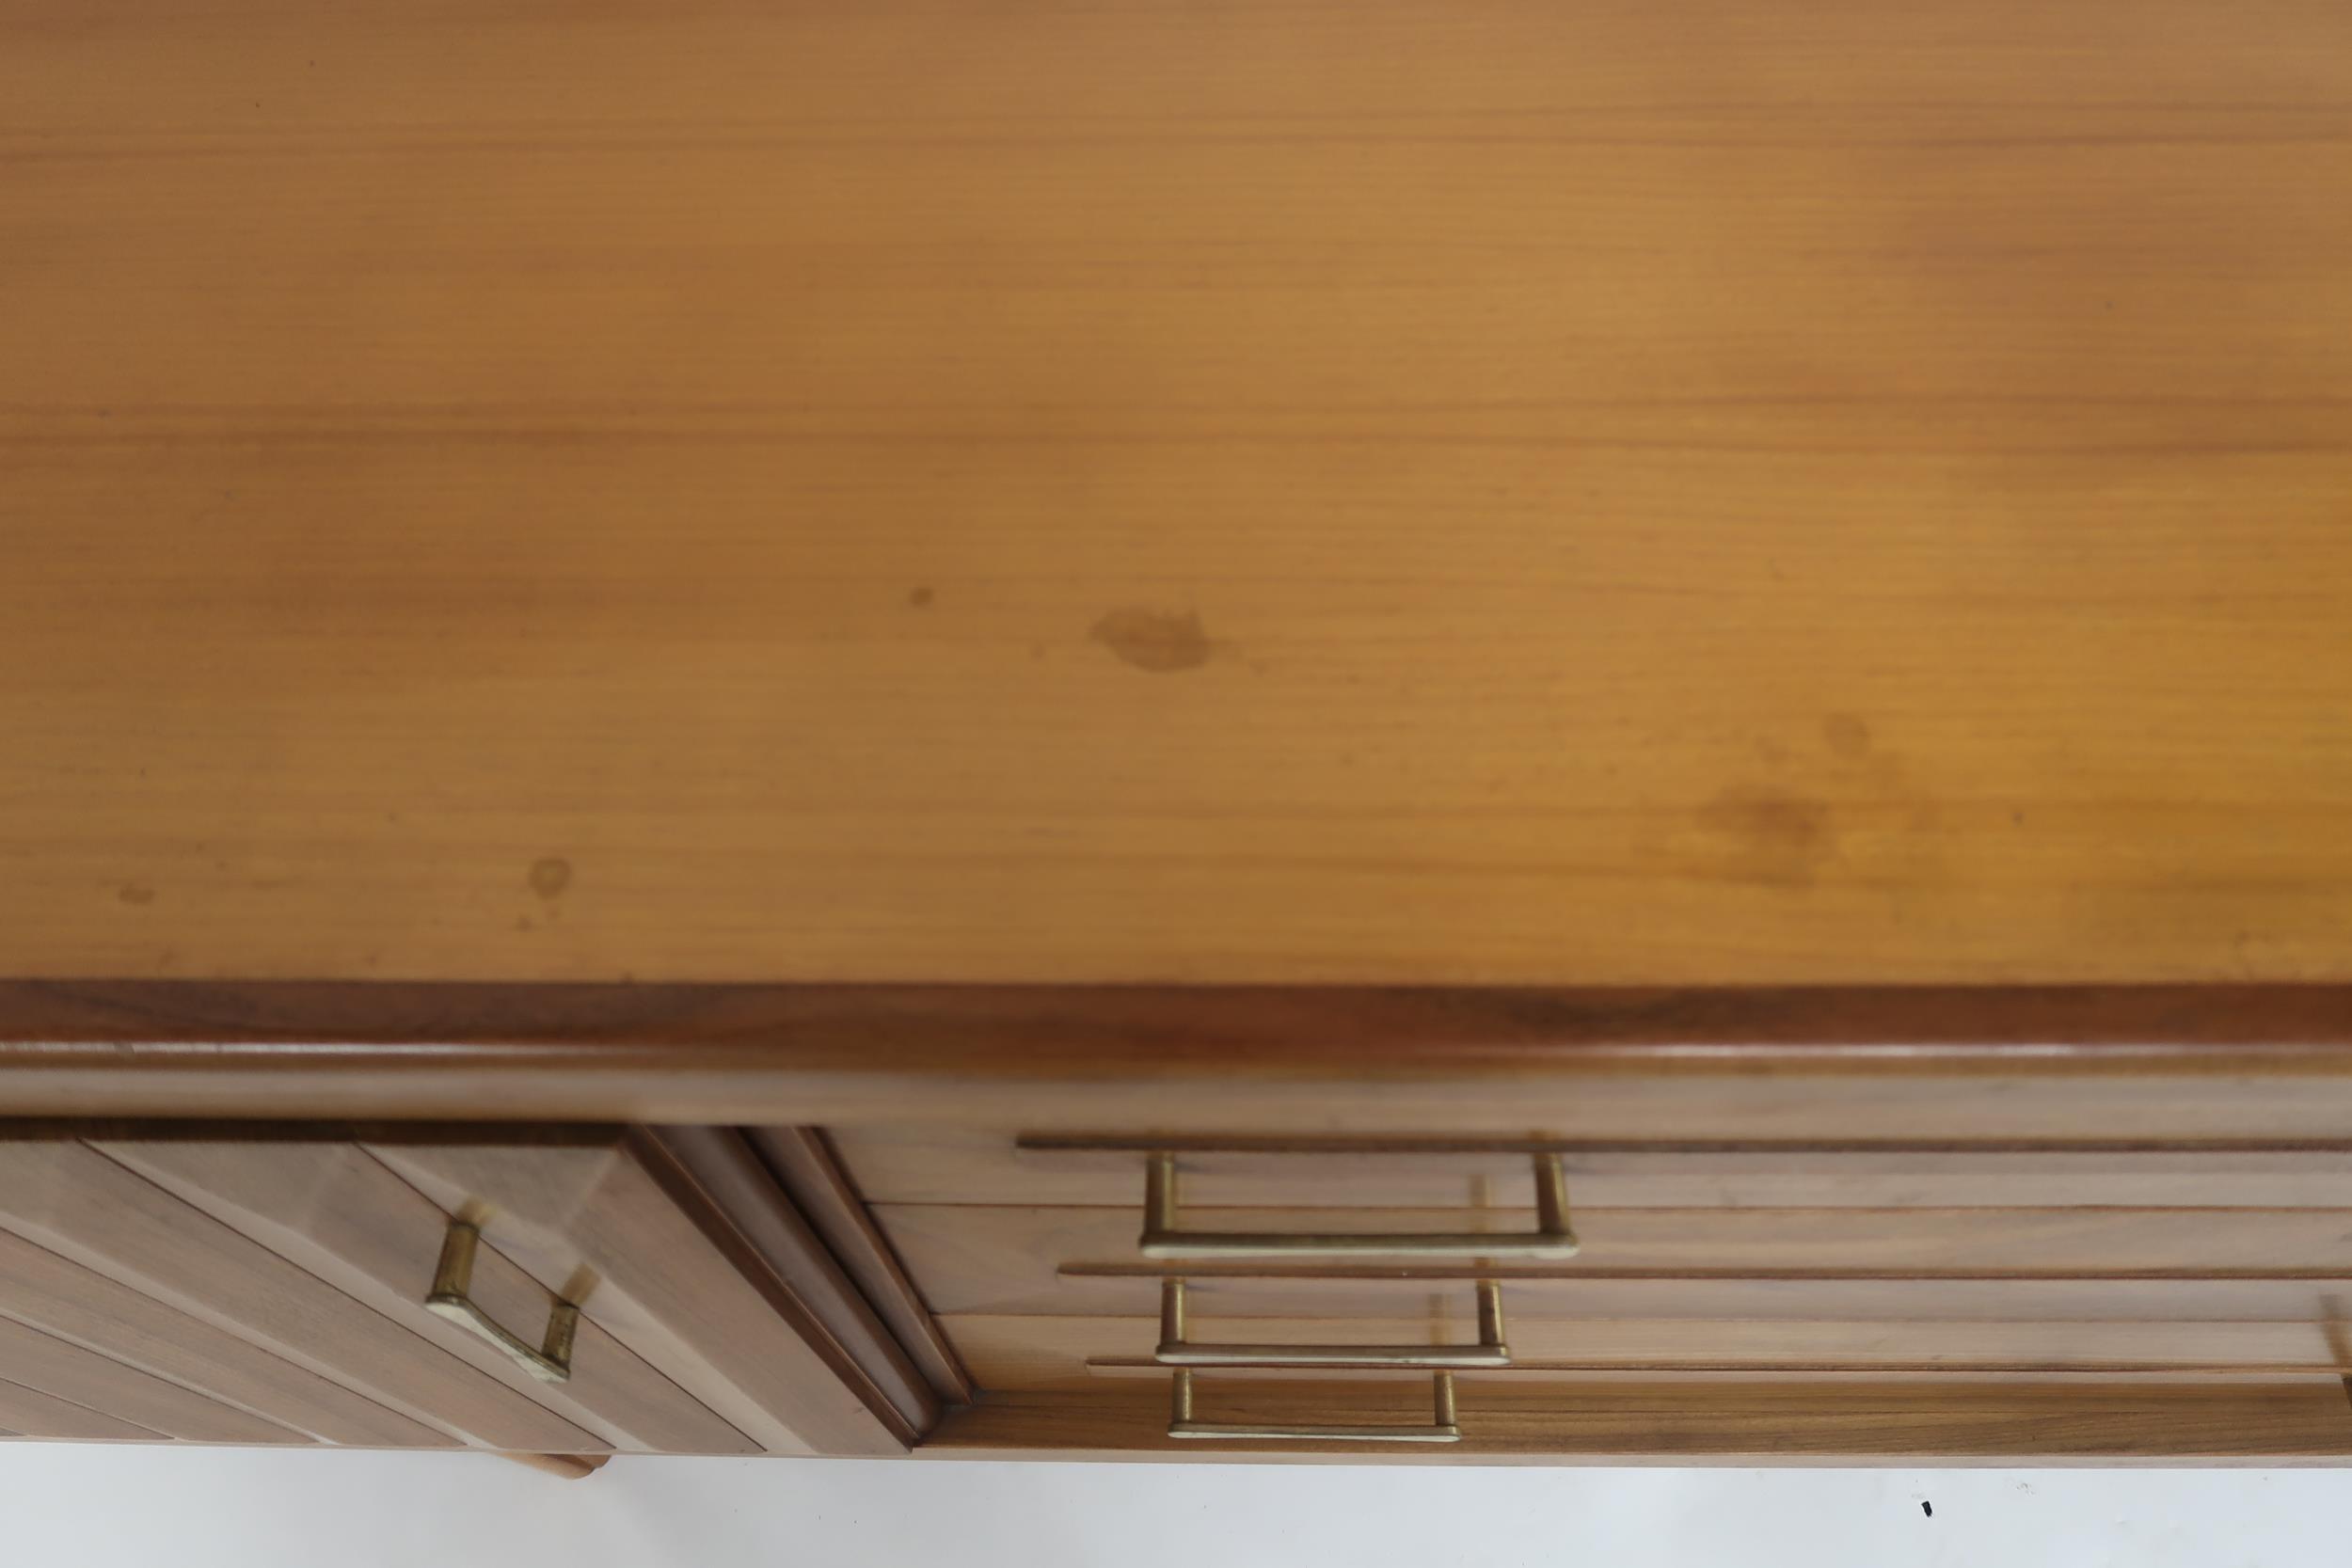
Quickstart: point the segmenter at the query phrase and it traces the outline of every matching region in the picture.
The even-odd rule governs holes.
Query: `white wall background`
[[[1613,1568],[2295,1568],[2352,1563],[2352,1474],[2341,1471],[1822,1471],[975,1464],[936,1462],[619,1459],[587,1481],[564,1481],[483,1456],[0,1445],[0,1533],[7,1563],[79,1568],[373,1568],[376,1565],[522,1568],[732,1568],[736,1564],[920,1568],[1510,1568],[1556,1564]]]

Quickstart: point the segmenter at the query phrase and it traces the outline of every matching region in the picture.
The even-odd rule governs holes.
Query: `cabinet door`
[[[568,1292],[619,1341],[771,1453],[890,1454],[903,1451],[917,1433],[886,1401],[867,1395],[871,1383],[764,1256],[652,1134],[631,1132],[602,1141],[530,1144],[465,1137],[370,1141],[367,1149],[449,1213],[484,1215],[485,1238],[548,1291]]]
[[[580,1316],[565,1383],[548,1384],[486,1338],[455,1322],[423,1309],[452,1217],[364,1148],[351,1142],[291,1139],[242,1143],[196,1140],[107,1141],[101,1150],[210,1216],[297,1265],[526,1399],[536,1402],[618,1451],[755,1453],[759,1446],[615,1339],[592,1311]],[[494,1223],[475,1251],[468,1292],[492,1319],[535,1340],[553,1305],[549,1292],[498,1251]]]
[[[345,1132],[291,1130],[112,1132],[0,1140],[0,1433],[59,1438],[473,1447],[537,1454],[899,1452],[923,1426],[880,1397],[769,1263],[654,1140],[607,1132],[510,1135],[406,1132],[363,1143]]]

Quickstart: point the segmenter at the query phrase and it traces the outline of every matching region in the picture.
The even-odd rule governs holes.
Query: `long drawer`
[[[1110,1379],[1091,1397],[1058,1389],[1017,1390],[986,1399],[945,1422],[931,1448],[973,1457],[1105,1458],[1217,1454],[1257,1462],[1344,1458],[1350,1463],[1454,1458],[1474,1463],[2343,1463],[2352,1452],[2352,1414],[2338,1378],[2249,1379],[2194,1384],[2012,1382],[1878,1376],[1836,1379],[1632,1378],[1574,1385],[1531,1381],[1466,1383],[1459,1394],[1460,1442],[1445,1447],[1315,1440],[1203,1443],[1170,1436],[1166,1390],[1150,1384]],[[1264,1381],[1236,1378],[1201,1390],[1198,1414],[1208,1419],[1281,1425],[1425,1422],[1430,1413],[1418,1389],[1400,1383],[1354,1380]]]
[[[1571,1260],[1543,1263],[1352,1265],[1348,1272],[1460,1276],[1467,1271],[1515,1280],[1581,1280],[1629,1274],[1709,1275],[2037,1275],[2279,1274],[2352,1275],[2352,1210],[2210,1211],[2054,1208],[2001,1210],[1576,1210],[1573,1222],[1583,1250]],[[1164,1274],[1301,1275],[1311,1283],[1330,1268],[1293,1263],[1163,1262],[1138,1258],[1136,1210],[977,1206],[882,1205],[876,1213],[935,1311],[1094,1315],[1147,1311]],[[1530,1229],[1533,1212],[1508,1210],[1201,1210],[1185,1212],[1204,1229],[1289,1232],[1491,1230],[1501,1235]]]
[[[1580,1379],[1594,1373],[1779,1373],[1844,1371],[2040,1376],[2073,1373],[2179,1380],[2225,1375],[2339,1375],[2351,1325],[2306,1321],[2206,1322],[1911,1320],[1545,1319],[1513,1315],[1505,1337],[1513,1361],[1507,1369],[1458,1371],[1463,1382]],[[1093,1389],[1104,1377],[1168,1376],[1152,1356],[1153,1326],[1129,1318],[964,1315],[946,1323],[972,1375],[991,1389]],[[1369,1315],[1315,1319],[1195,1317],[1191,1332],[1206,1343],[1245,1338],[1255,1346],[1444,1345],[1469,1338],[1461,1323]],[[1333,1375],[1348,1379],[1426,1379],[1425,1371],[1342,1363]],[[1216,1378],[1297,1378],[1295,1368],[1220,1368]]]
[[[1133,1207],[1141,1201],[1144,1154],[1156,1148],[1179,1150],[1187,1201],[1214,1208],[1469,1208],[1532,1205],[1529,1150],[1556,1150],[1579,1208],[1927,1208],[2089,1206],[2352,1209],[2352,1143],[2069,1144],[1560,1142],[1428,1139],[1417,1152],[1407,1141],[1247,1140],[1256,1148],[1167,1137],[1020,1136],[1008,1132],[864,1126],[834,1130],[832,1139],[867,1200],[877,1203]]]

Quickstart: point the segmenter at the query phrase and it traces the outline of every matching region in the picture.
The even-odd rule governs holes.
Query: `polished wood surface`
[[[1684,983],[2352,979],[2352,13],[2336,0],[1972,5],[1844,0],[1802,17],[1736,2],[1102,8],[883,0],[547,6],[0,0],[0,974],[86,976]]]

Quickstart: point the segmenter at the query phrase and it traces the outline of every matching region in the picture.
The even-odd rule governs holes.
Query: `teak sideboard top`
[[[929,0],[240,7],[0,0],[0,974],[29,977],[1671,985],[2352,980],[2352,11],[2339,2],[1844,0],[1800,14],[1732,0],[976,7]]]

